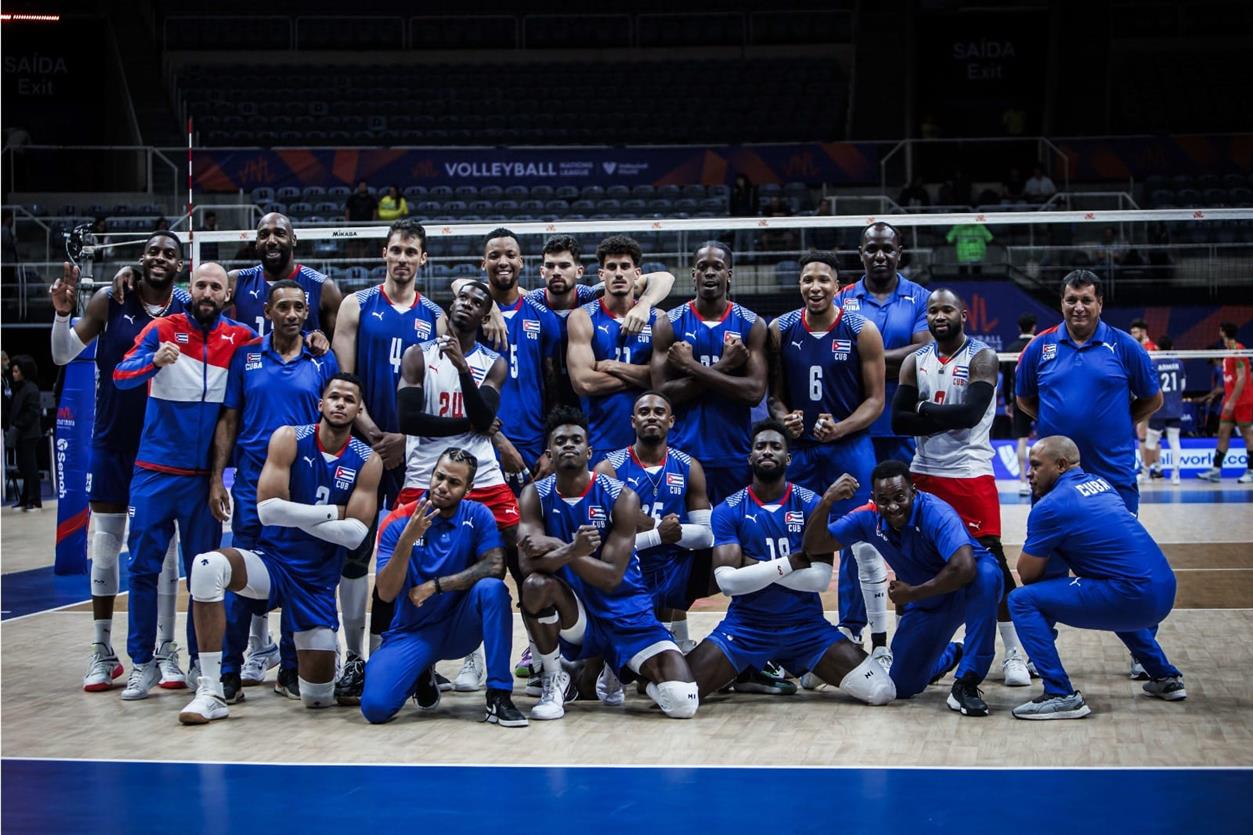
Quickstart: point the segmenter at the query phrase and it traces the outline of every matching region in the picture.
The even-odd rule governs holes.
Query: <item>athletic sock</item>
[[[347,650],[358,656],[364,656],[363,647],[365,627],[365,617],[368,594],[368,575],[357,578],[340,577],[340,599],[344,625],[344,634]]]
[[[198,656],[202,677],[208,679],[213,685],[218,696],[224,696],[221,680],[222,651],[212,652],[201,651]]]
[[[998,630],[1005,650],[1007,655],[1013,650],[1017,650],[1021,656],[1026,654],[1022,651],[1022,646],[1017,635],[1015,624],[1012,621],[998,622]]]
[[[1223,464],[1224,459],[1227,453],[1227,450],[1216,450],[1214,454],[1213,467],[1217,469],[1221,469]]]
[[[685,619],[671,622],[671,630],[674,636],[676,642],[681,644],[690,640],[689,638],[688,621]]]
[[[250,652],[261,652],[271,645],[272,641],[269,630],[269,613],[251,615],[249,646]]]
[[[158,580],[158,595],[157,644],[159,648],[165,642],[174,640],[177,618],[178,566],[178,538],[171,538]]]
[[[98,619],[93,621],[95,638],[93,642],[103,645],[108,651],[109,656],[114,654],[111,643],[111,638],[112,618]]]
[[[557,673],[561,671],[560,659],[560,650],[559,646],[549,653],[537,653],[541,664],[544,675]]]

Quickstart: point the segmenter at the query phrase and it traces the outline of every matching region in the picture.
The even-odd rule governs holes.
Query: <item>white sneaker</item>
[[[114,680],[122,676],[125,672],[123,667],[116,655],[109,647],[96,642],[93,646],[93,653],[86,672],[83,677],[83,690],[89,692],[98,692],[108,690],[112,688]]]
[[[1011,687],[1030,686],[1031,678],[1026,662],[1018,649],[1014,648],[1007,652],[1002,664],[1005,685]]]
[[[206,677],[200,677],[195,697],[180,713],[178,718],[181,723],[187,725],[195,725],[208,724],[211,720],[223,719],[229,717],[229,709],[222,696],[216,689],[217,684]]]
[[[1253,484],[1253,470],[1245,470],[1247,471],[1236,480],[1236,484]]]
[[[474,692],[482,689],[486,680],[485,657],[481,646],[464,659],[463,665],[453,684],[453,689],[457,692]]]
[[[242,666],[240,673],[242,686],[253,686],[261,684],[264,680],[267,671],[278,666],[280,660],[279,647],[272,643],[263,649],[249,653]],[[337,658],[337,666],[339,662]]]
[[[624,704],[625,698],[624,688],[615,672],[605,663],[596,680],[596,692],[601,703],[607,706],[620,706]]]
[[[185,677],[185,681],[190,682],[197,682],[200,677],[200,667],[198,659],[191,664]]]
[[[1141,469],[1136,471],[1136,480],[1137,484],[1142,484],[1146,480],[1146,476],[1145,471]]]
[[[1170,482],[1171,484],[1176,486],[1181,484],[1181,480],[1180,476],[1178,472],[1173,472]]]
[[[174,641],[165,641],[159,648],[154,657],[160,671],[160,677],[159,686],[163,689],[185,689],[187,685],[187,680],[180,666],[179,647]]]
[[[809,691],[814,691],[826,686],[826,682],[822,680],[819,676],[812,672],[807,672],[800,677],[799,682],[802,688]]]
[[[874,647],[870,657],[879,663],[885,673],[890,674],[893,658],[891,651],[887,646]]]
[[[560,719],[565,715],[564,706],[566,699],[566,692],[570,684],[570,677],[566,672],[560,671],[556,673],[543,673],[542,678],[542,692],[539,702],[531,709],[530,718],[538,720],[555,720]]]
[[[1142,664],[1132,655],[1128,675],[1131,680],[1148,681],[1150,678]]]
[[[1220,482],[1222,477],[1221,470],[1215,467],[1211,467],[1198,474],[1197,478],[1214,483]]]
[[[128,678],[126,686],[121,695],[122,700],[139,700],[147,698],[149,694],[149,690],[159,682],[161,673],[155,658],[146,663],[134,665]]]

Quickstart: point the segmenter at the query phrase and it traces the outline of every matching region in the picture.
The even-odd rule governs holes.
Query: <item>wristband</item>
[[[435,577],[434,582],[435,594],[442,594],[443,590],[441,586],[440,577]]]

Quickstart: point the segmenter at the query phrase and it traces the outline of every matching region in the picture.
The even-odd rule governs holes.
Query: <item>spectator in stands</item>
[[[27,355],[20,355],[13,358],[11,369],[13,380],[12,421],[10,433],[16,456],[19,473],[23,483],[21,492],[16,506],[25,511],[35,511],[43,509],[37,463],[38,444],[42,436],[41,405],[41,396],[38,385],[38,368],[33,358]]]
[[[347,199],[345,207],[345,219],[349,222],[363,222],[377,219],[378,202],[368,191],[368,183],[362,179],[358,184],[356,189]]]
[[[767,229],[761,233],[759,239],[761,249],[769,251],[789,251],[797,248],[797,240],[796,229]],[[787,217],[791,215],[788,203],[778,196],[770,198],[762,213],[765,217]]]
[[[1019,169],[1015,167],[1010,169],[1008,174],[1002,184],[1002,202],[1006,205],[1015,205],[1023,202],[1024,198],[1025,183]]]
[[[902,190],[897,200],[898,205],[904,208],[915,209],[929,206],[931,202],[929,193],[926,189],[920,176],[915,176],[906,188]]]
[[[202,262],[209,261],[218,261],[219,245],[213,241],[209,243],[202,243],[200,247],[200,257]],[[203,216],[203,231],[218,231],[218,220],[216,212],[208,211]]]
[[[387,192],[379,200],[377,206],[377,216],[380,221],[390,223],[401,218],[408,216],[409,212],[407,202],[396,185],[388,186]]]
[[[106,218],[97,216],[94,220],[90,231],[95,240],[96,245],[101,245],[106,243],[110,240],[107,234],[108,227]],[[97,249],[93,257],[93,263],[104,263],[108,250],[101,249]]]
[[[979,275],[982,271],[982,265],[987,253],[987,243],[993,239],[991,232],[982,224],[960,224],[951,228],[947,234],[946,240],[955,247],[959,275]]]
[[[1001,120],[1004,131],[1007,136],[1022,136],[1025,131],[1027,119],[1026,111],[1016,103],[1004,110],[1001,116]]]
[[[737,174],[730,199],[730,212],[732,217],[745,217],[756,216],[758,212],[757,196],[756,189],[745,174]]]
[[[1033,174],[1027,181],[1024,188],[1024,194],[1028,201],[1034,203],[1043,203],[1055,194],[1057,190],[1053,181],[1045,174],[1042,166],[1036,165],[1033,169]]]
[[[1089,246],[1089,256],[1093,265],[1107,278],[1118,268],[1123,264],[1128,252],[1127,244],[1119,236],[1115,226],[1106,226],[1103,231],[1101,240]]]

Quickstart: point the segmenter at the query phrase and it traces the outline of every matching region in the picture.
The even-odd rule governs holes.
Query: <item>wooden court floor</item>
[[[1211,502],[1204,487],[1160,488],[1166,503],[1145,503],[1140,516],[1172,560],[1181,581],[1178,605],[1159,633],[1168,655],[1184,672],[1190,699],[1168,704],[1139,695],[1140,685],[1126,678],[1127,654],[1113,635],[1064,628],[1058,645],[1069,672],[1095,712],[1082,722],[1030,723],[1012,720],[1008,709],[1040,692],[1039,686],[1008,689],[1001,683],[999,655],[983,691],[994,715],[982,719],[962,718],[945,708],[946,682],[911,700],[880,708],[865,707],[830,689],[788,697],[734,695],[709,699],[692,722],[667,720],[631,691],[623,708],[575,702],[562,721],[506,730],[482,723],[482,694],[446,694],[438,714],[418,716],[410,707],[388,726],[369,726],[353,707],[311,712],[263,687],[249,688],[247,702],[232,707],[232,718],[203,728],[183,728],[175,718],[190,693],[154,690],[148,701],[123,703],[115,691],[91,695],[78,689],[90,642],[90,610],[86,604],[5,620],[0,626],[0,741],[4,757],[103,758],[233,762],[482,764],[1019,767],[1253,766],[1253,517],[1250,492],[1215,491]],[[50,565],[54,511],[24,515],[5,510],[0,517],[0,564],[6,574]],[[1016,556],[1025,528],[1026,506],[1007,503],[1003,510],[1007,551]],[[726,599],[713,597],[693,611],[691,632],[698,639],[715,626]],[[114,626],[115,647],[125,646],[124,596]],[[518,681],[514,699],[525,712],[534,703]],[[514,656],[526,642],[520,620],[515,619]],[[458,660],[440,665],[445,675],[456,675]]]

